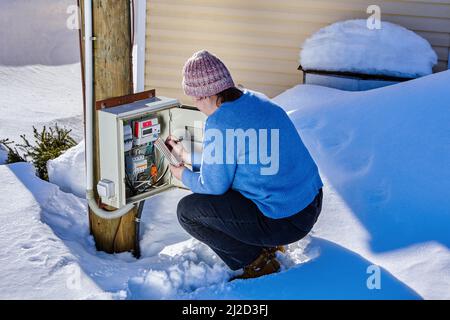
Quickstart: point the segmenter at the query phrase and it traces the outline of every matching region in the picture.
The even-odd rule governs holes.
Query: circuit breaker
[[[183,106],[175,99],[159,96],[98,111],[99,129],[100,164],[100,181],[96,188],[103,203],[114,208],[119,208],[125,205],[142,201],[158,193],[174,188],[185,188],[182,182],[173,177],[169,169],[169,159],[157,146],[157,142],[166,139],[169,135],[173,135],[183,143],[185,147],[194,152],[201,152],[204,124],[206,117],[195,108]]]

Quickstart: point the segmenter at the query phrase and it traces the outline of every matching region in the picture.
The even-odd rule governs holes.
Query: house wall
[[[156,88],[158,94],[179,98],[184,102],[188,102],[181,89],[181,73],[184,62],[197,50],[206,49],[219,56],[230,69],[236,82],[249,88],[261,91],[272,97],[301,82],[302,76],[298,69],[300,47],[304,40],[320,28],[337,21],[355,18],[365,18],[369,16],[366,12],[368,5],[375,4],[380,6],[383,20],[393,22],[415,31],[429,41],[438,55],[439,63],[435,71],[446,70],[448,65],[450,41],[450,0],[405,0],[387,1],[365,0],[201,0],[147,0],[147,20],[145,82],[145,88]]]

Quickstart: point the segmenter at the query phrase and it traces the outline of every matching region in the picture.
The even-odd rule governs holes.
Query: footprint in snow
[[[328,153],[335,154],[339,152],[349,145],[353,139],[352,137],[352,133],[346,130],[331,130],[328,128],[323,128],[318,134],[319,138],[318,140],[319,148],[328,152]]]

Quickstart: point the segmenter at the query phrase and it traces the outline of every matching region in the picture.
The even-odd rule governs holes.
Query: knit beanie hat
[[[200,98],[212,96],[227,89],[235,86],[230,73],[222,61],[212,54],[205,50],[196,52],[186,63],[183,69],[183,79],[182,83],[183,89],[186,95]]]

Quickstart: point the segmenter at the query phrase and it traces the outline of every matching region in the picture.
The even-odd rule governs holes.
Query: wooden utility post
[[[94,102],[110,98],[131,94],[133,90],[132,75],[132,49],[130,5],[129,0],[93,0],[93,32],[95,39],[93,44],[94,86]],[[91,232],[94,237],[97,249],[109,253],[131,251],[136,251],[135,244],[136,228],[135,221],[137,212],[136,208],[120,218],[113,220],[107,220],[100,218],[89,210],[89,216]],[[94,189],[99,180],[100,174],[99,162],[98,119],[94,104],[94,161]],[[81,9],[84,16],[84,9],[82,4]]]

